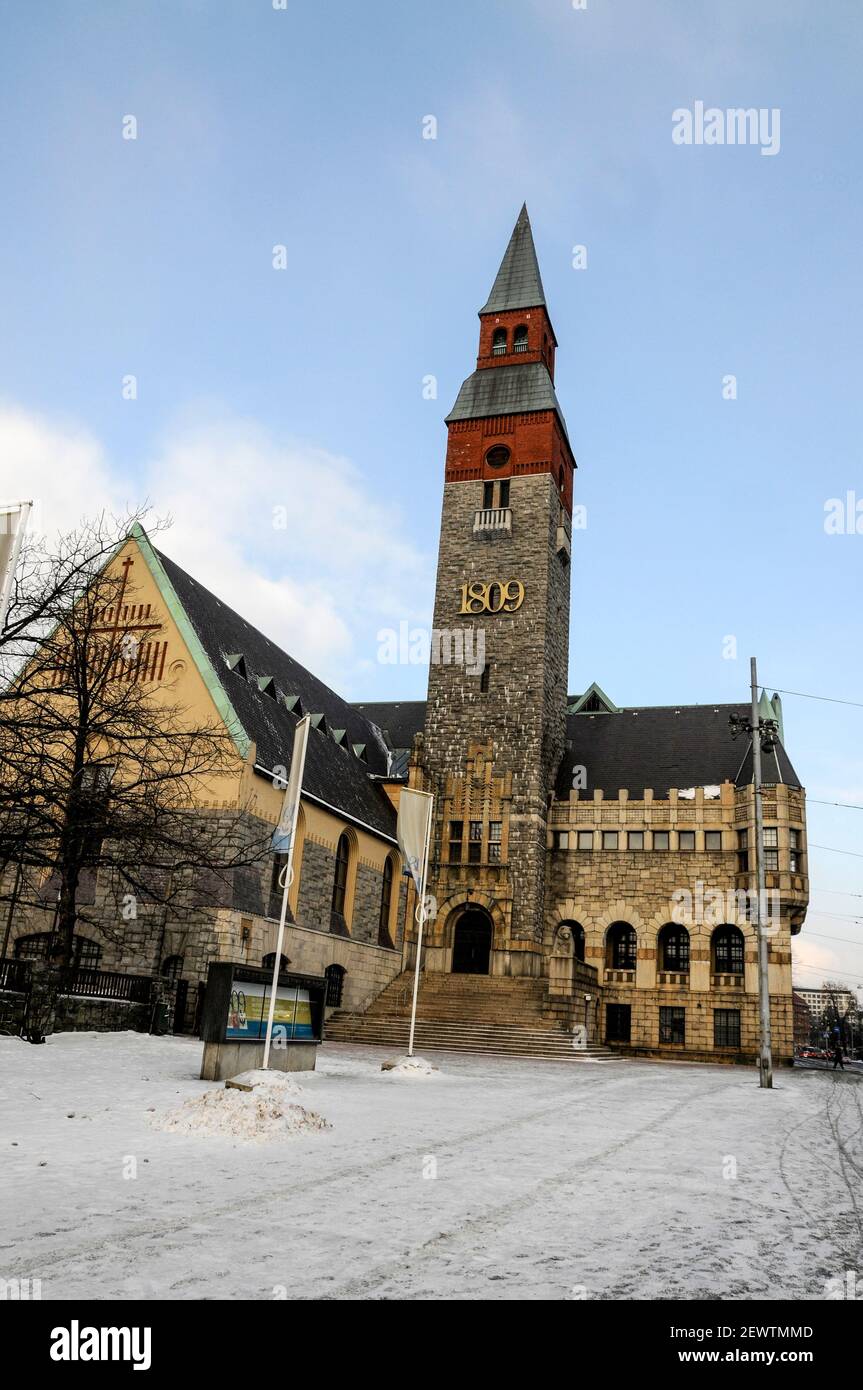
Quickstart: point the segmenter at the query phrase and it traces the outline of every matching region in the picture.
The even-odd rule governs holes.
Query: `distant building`
[[[799,991],[793,990],[792,994],[793,1016],[793,1038],[795,1049],[804,1046],[809,1042],[813,1023],[812,1015],[806,1002]]]
[[[843,1018],[856,1003],[855,994],[849,989],[834,990],[822,988],[810,989],[795,987],[794,992],[795,1001],[798,997],[805,1003],[814,1022],[820,1023],[827,1008],[834,1005]]]

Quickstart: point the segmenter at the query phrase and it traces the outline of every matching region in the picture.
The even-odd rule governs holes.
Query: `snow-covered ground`
[[[425,1078],[381,1073],[387,1050],[331,1044],[320,1049],[317,1072],[299,1076],[301,1105],[327,1119],[332,1128],[301,1130],[263,1141],[159,1130],[159,1117],[217,1085],[197,1080],[202,1044],[190,1039],[64,1033],[40,1047],[0,1038],[0,1277],[41,1278],[43,1298],[599,1298],[823,1298],[848,1269],[862,1281],[861,1080],[813,1071],[780,1072],[773,1092],[759,1091],[753,1070],[631,1061],[561,1063],[429,1053],[439,1072]]]

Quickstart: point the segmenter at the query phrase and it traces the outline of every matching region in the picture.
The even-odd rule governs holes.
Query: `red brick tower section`
[[[481,310],[477,368],[463,384],[450,416],[436,590],[433,647],[424,738],[419,755],[424,782],[436,795],[436,823],[430,884],[440,909],[429,935],[426,968],[534,976],[544,973],[542,953],[548,810],[564,745],[568,648],[571,518],[575,462],[553,382],[556,339],[546,304],[527,209],[522,208],[488,301]],[[489,920],[490,955],[482,949],[483,915]]]

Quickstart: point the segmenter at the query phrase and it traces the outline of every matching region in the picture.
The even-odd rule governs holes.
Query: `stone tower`
[[[541,974],[548,810],[564,745],[567,680],[571,522],[575,462],[553,384],[556,341],[547,307],[527,210],[522,208],[488,300],[481,310],[477,369],[466,379],[450,414],[434,616],[434,636],[424,737],[418,756],[424,781],[437,798],[430,881],[439,909],[428,939],[427,969],[534,976]]]

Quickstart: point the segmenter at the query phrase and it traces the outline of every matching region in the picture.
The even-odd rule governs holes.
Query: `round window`
[[[486,463],[493,468],[502,468],[510,461],[510,450],[501,444],[490,449],[486,455]]]

